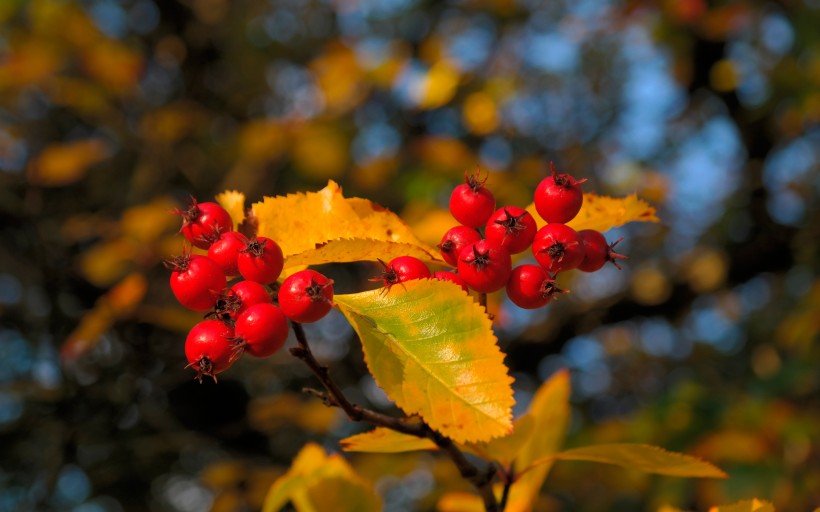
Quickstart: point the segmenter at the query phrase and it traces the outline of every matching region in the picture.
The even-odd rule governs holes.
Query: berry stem
[[[463,478],[469,481],[479,493],[483,501],[486,512],[502,512],[492,488],[492,483],[496,474],[496,467],[492,464],[483,470],[471,462],[450,438],[446,437],[423,422],[393,417],[374,411],[353,403],[346,397],[341,389],[330,376],[328,368],[317,361],[312,353],[302,325],[296,322],[291,323],[298,345],[290,349],[291,354],[305,363],[321,382],[327,392],[306,388],[303,391],[321,399],[326,406],[342,408],[351,421],[362,421],[416,437],[430,439],[452,460]]]

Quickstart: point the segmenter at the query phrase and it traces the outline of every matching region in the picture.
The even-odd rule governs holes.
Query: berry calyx
[[[393,285],[412,280],[432,277],[430,271],[426,264],[417,258],[410,256],[400,256],[393,259],[387,264],[379,260],[383,267],[383,271],[380,277],[371,279],[371,281],[383,281],[384,286],[389,290]]]
[[[504,287],[511,273],[511,257],[508,251],[496,242],[488,240],[481,240],[464,248],[459,256],[458,273],[470,288],[480,293],[488,293],[496,291]]]
[[[191,197],[188,208],[184,210],[176,209],[172,213],[182,216],[183,222],[180,230],[189,242],[195,246],[204,249],[208,249],[214,239],[214,233],[225,233],[233,230],[233,222],[229,214],[223,207],[216,203],[210,202],[198,203],[196,199]]]
[[[235,276],[239,275],[238,262],[238,257],[240,252],[248,246],[248,239],[240,233],[233,231],[228,232],[220,233],[217,239],[212,243],[208,249],[208,257],[210,258],[222,268],[226,276]]]
[[[248,241],[245,248],[239,251],[237,262],[239,273],[246,279],[263,284],[273,283],[280,276],[284,263],[284,258],[281,248],[271,239],[264,237],[257,237]]]
[[[266,287],[254,281],[245,280],[238,282],[222,294],[217,301],[213,312],[209,315],[223,320],[234,319],[251,306],[261,303],[273,303],[272,298]]]
[[[584,258],[584,248],[576,231],[563,224],[555,223],[544,226],[537,232],[532,245],[532,252],[537,262],[547,271],[554,274],[578,267]]]
[[[333,281],[320,273],[313,270],[308,269],[297,272],[285,279],[279,291],[278,299],[281,310],[289,318],[300,323],[309,323],[317,321],[325,316],[332,309],[333,291]]]
[[[185,347],[185,352],[188,363],[187,368],[193,368],[197,373],[196,378],[201,384],[203,375],[211,377],[216,381],[216,375],[230,367],[233,361],[234,351],[230,341],[234,334],[233,329],[223,322],[218,320],[204,320],[193,327],[186,338]]]
[[[286,317],[278,307],[269,303],[260,303],[250,307],[237,318],[234,330],[234,336],[231,340],[234,352],[233,359],[237,358],[246,352],[255,357],[268,357],[280,349],[286,341],[288,332],[288,326]]]
[[[523,309],[536,309],[547,305],[556,294],[565,293],[565,291],[558,288],[555,282],[540,265],[525,264],[514,268],[506,285],[506,292],[511,301],[517,306]]]
[[[585,257],[577,268],[585,272],[593,272],[598,270],[604,266],[607,262],[611,262],[619,271],[622,267],[616,261],[620,259],[627,259],[627,256],[615,252],[614,247],[624,238],[622,237],[609,245],[602,233],[595,230],[580,230],[578,235],[584,248]]]
[[[488,178],[480,179],[480,172],[478,168],[474,174],[468,175],[465,171],[465,183],[458,186],[452,191],[449,202],[449,209],[453,217],[462,225],[474,228],[483,226],[495,209],[495,199],[492,193],[484,185]]]
[[[481,236],[476,229],[461,225],[450,229],[444,234],[438,247],[443,257],[447,263],[455,267],[458,263],[458,256],[464,247],[481,240]]]
[[[457,274],[453,272],[449,271],[438,271],[432,274],[432,278],[437,279],[442,281],[446,281],[454,283],[460,286],[465,292],[469,292],[469,288],[466,282]]]
[[[206,311],[212,308],[215,302],[227,285],[227,280],[221,268],[208,257],[186,253],[165,262],[165,266],[172,270],[170,278],[170,287],[180,304],[194,311]]]
[[[536,188],[534,195],[534,204],[539,215],[548,223],[566,223],[573,219],[580,211],[583,201],[583,193],[578,185],[584,183],[586,179],[577,180],[568,174],[559,173],[551,161],[550,166],[552,175],[542,180]]]
[[[512,254],[516,254],[524,251],[531,245],[537,230],[536,222],[532,215],[523,208],[512,206],[507,206],[498,210],[491,215],[486,225],[485,237],[498,243]]]

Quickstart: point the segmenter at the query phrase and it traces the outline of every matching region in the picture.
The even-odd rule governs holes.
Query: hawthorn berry
[[[235,359],[245,352],[255,357],[261,358],[270,356],[282,347],[287,339],[288,329],[287,319],[278,306],[268,303],[260,303],[249,307],[237,318],[234,329],[234,336],[232,340]]]
[[[618,259],[627,259],[627,257],[614,251],[614,247],[623,239],[621,238],[610,244],[608,244],[603,234],[595,230],[580,230],[578,235],[584,248],[584,257],[578,268],[585,272],[593,272],[598,270],[604,266],[607,261],[612,262],[620,271],[621,267],[617,262]]]
[[[525,264],[514,268],[506,285],[506,292],[511,301],[517,306],[523,309],[536,309],[544,306],[549,303],[555,294],[564,292],[556,286],[555,282],[540,265]]]
[[[248,241],[244,249],[240,250],[237,260],[239,273],[246,279],[262,284],[271,284],[280,276],[284,263],[283,252],[277,243],[267,237],[258,237]]]
[[[191,198],[188,209],[183,211],[178,209],[172,213],[182,216],[183,222],[180,230],[189,242],[195,246],[207,250],[214,239],[214,233],[225,233],[233,230],[233,222],[229,214],[223,207],[216,203],[210,202],[198,203],[195,198]]]
[[[575,268],[584,260],[584,248],[576,231],[566,225],[554,222],[543,227],[537,232],[532,245],[532,251],[536,260],[544,269],[553,274]]]
[[[554,165],[550,163],[552,175],[542,180],[536,188],[534,195],[534,201],[537,212],[547,223],[567,223],[577,215],[581,208],[583,200],[583,193],[578,185],[586,181],[586,179],[577,180],[568,174],[558,173]]]
[[[480,293],[488,293],[496,291],[504,287],[511,273],[511,254],[497,242],[485,239],[466,246],[459,255],[458,268],[458,273],[470,288]]]
[[[226,324],[219,320],[204,320],[193,327],[186,338],[185,347],[185,353],[189,364],[185,367],[194,368],[197,372],[196,379],[202,382],[202,375],[209,376],[216,380],[216,375],[230,367],[232,363],[234,350],[230,340],[234,335],[234,331]]]
[[[524,251],[532,244],[537,228],[535,220],[529,212],[522,208],[514,206],[508,206],[497,210],[490,217],[486,224],[485,237],[498,243],[512,254],[516,254]]]
[[[266,287],[256,282],[247,280],[243,280],[236,283],[229,289],[223,292],[217,301],[212,316],[222,319],[234,319],[251,306],[260,303],[273,303],[272,298]]]
[[[446,262],[455,267],[458,263],[458,256],[463,248],[468,245],[481,240],[481,235],[473,228],[461,225],[449,229],[442,238],[441,242],[438,246],[442,255]]]
[[[410,256],[400,256],[393,259],[386,264],[380,260],[384,268],[381,277],[372,279],[374,281],[382,280],[385,287],[389,290],[392,285],[412,280],[431,277],[430,271],[426,264],[417,258]]]
[[[468,175],[465,171],[465,183],[457,186],[452,192],[449,201],[449,209],[453,217],[462,225],[474,228],[483,226],[495,209],[496,202],[494,196],[484,185],[487,179],[481,180],[479,169],[474,174]]]
[[[227,285],[227,280],[221,268],[208,257],[186,253],[165,262],[166,267],[173,270],[170,277],[170,286],[177,300],[184,306],[195,311],[205,311],[210,309],[214,306],[215,302]]]
[[[333,281],[320,273],[313,270],[308,269],[297,272],[285,279],[279,291],[278,299],[281,310],[288,318],[300,323],[308,323],[317,321],[326,315],[332,307],[333,291]]]
[[[456,284],[460,286],[465,292],[469,292],[469,288],[466,282],[457,274],[453,272],[449,271],[438,271],[432,274],[432,278],[444,281],[448,281]]]
[[[208,257],[210,258],[222,268],[226,276],[235,276],[239,275],[238,262],[237,262],[240,251],[246,248],[248,243],[248,239],[240,233],[233,231],[220,233],[218,238],[212,243],[208,249]]]

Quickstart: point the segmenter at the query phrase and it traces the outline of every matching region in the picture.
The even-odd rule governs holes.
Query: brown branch
[[[310,348],[302,325],[296,322],[291,322],[297,341],[297,346],[290,349],[290,353],[305,363],[318,378],[327,392],[307,388],[303,390],[322,400],[325,405],[342,409],[352,421],[362,421],[416,437],[429,439],[452,460],[462,477],[469,481],[479,492],[487,512],[499,512],[503,510],[499,506],[492,489],[492,482],[496,470],[491,464],[485,472],[468,460],[464,454],[451,439],[441,434],[422,421],[411,421],[386,415],[360,406],[349,401],[341,389],[330,376],[327,367],[320,364],[315,358]]]

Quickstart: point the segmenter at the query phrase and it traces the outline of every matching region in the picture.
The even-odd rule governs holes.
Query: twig
[[[492,464],[485,472],[468,460],[464,454],[451,439],[438,432],[422,421],[416,422],[390,416],[371,410],[350,402],[336,383],[331,378],[327,367],[320,364],[312,354],[302,325],[296,322],[291,322],[298,345],[290,349],[291,353],[306,364],[317,377],[325,388],[326,392],[308,388],[304,391],[322,400],[325,405],[342,409],[352,421],[364,421],[372,424],[417,437],[430,439],[452,460],[462,477],[469,481],[480,494],[487,512],[499,512],[503,510],[499,506],[492,489],[492,481],[496,472]]]

